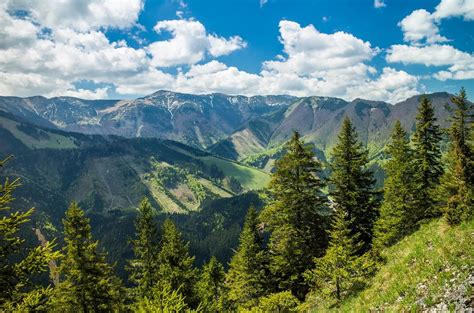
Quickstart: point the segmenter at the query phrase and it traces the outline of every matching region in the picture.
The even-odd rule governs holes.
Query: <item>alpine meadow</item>
[[[474,0],[405,1],[401,0],[239,0],[64,0],[36,1],[4,0],[0,5],[0,312],[256,312],[474,312],[474,120]]]

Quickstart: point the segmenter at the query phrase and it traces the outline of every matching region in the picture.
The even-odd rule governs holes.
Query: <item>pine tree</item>
[[[220,312],[224,310],[225,306],[225,292],[224,288],[225,273],[222,264],[213,256],[208,263],[204,265],[200,278],[196,285],[196,291],[200,301],[200,307],[202,307],[205,312]]]
[[[373,265],[366,256],[358,256],[357,253],[363,245],[363,241],[359,241],[359,234],[353,232],[352,227],[353,221],[349,219],[347,211],[337,205],[336,210],[332,217],[332,227],[330,233],[330,239],[329,246],[324,257],[315,259],[315,268],[310,272],[306,273],[307,278],[314,282],[315,293],[321,293],[326,296],[337,299],[339,302],[362,284],[364,279],[368,274]]]
[[[189,243],[185,243],[182,239],[179,231],[171,220],[166,219],[162,227],[162,237],[160,243],[161,250],[158,255],[158,276],[159,278],[158,285],[162,287],[169,286],[173,290],[179,290],[184,297],[187,304],[193,307],[197,301],[194,291],[194,285],[196,281],[197,275],[195,268],[193,267],[194,257],[190,256],[188,250]]]
[[[451,119],[451,125],[448,131],[450,139],[446,170],[442,178],[441,191],[440,193],[444,199],[444,209],[447,220],[450,224],[457,224],[466,219],[472,218],[473,214],[474,200],[474,151],[472,145],[472,126],[474,122],[474,105],[468,102],[465,90],[462,88],[459,94],[453,97],[451,101],[454,105],[454,110],[450,107],[448,108],[454,112]]]
[[[257,211],[251,206],[246,216],[244,225],[241,233],[237,250],[231,260],[225,283],[228,290],[227,297],[231,304],[236,307],[249,308],[257,304],[257,299],[267,293],[268,287],[268,258],[264,246],[263,240],[258,228]]]
[[[393,244],[405,235],[414,230],[412,215],[416,213],[417,207],[415,191],[415,187],[413,181],[413,177],[415,173],[415,169],[413,165],[413,155],[406,131],[402,128],[401,123],[397,120],[391,136],[391,141],[387,146],[386,151],[389,155],[389,159],[384,166],[387,177],[384,184],[384,199],[380,211],[380,216],[376,223],[374,232],[376,238],[377,246],[388,246]]]
[[[90,223],[83,212],[74,201],[70,206],[63,221],[64,227],[64,239],[66,244],[65,251],[65,257],[60,266],[60,273],[64,280],[60,285],[56,287],[54,302],[57,310],[88,312],[107,312],[119,310],[122,306],[122,288],[119,280],[114,275],[112,267],[105,260],[105,255],[97,251],[98,242],[92,239]]]
[[[332,170],[330,178],[331,186],[330,196],[339,209],[347,213],[350,223],[353,235],[358,234],[363,244],[358,253],[361,254],[370,248],[373,236],[373,226],[378,214],[378,207],[379,205],[378,194],[374,189],[375,180],[373,176],[373,172],[368,169],[368,152],[358,140],[358,135],[349,118],[346,117],[343,122],[342,128],[338,138],[338,142],[333,151],[333,158],[330,165]]]
[[[413,215],[416,222],[422,219],[438,215],[436,208],[434,192],[438,185],[441,176],[443,172],[441,161],[441,156],[440,143],[442,138],[442,134],[439,125],[435,124],[437,120],[434,114],[434,109],[430,100],[422,96],[418,110],[418,114],[416,117],[416,128],[412,139],[414,147],[414,165],[417,170],[414,177],[417,184],[416,190],[419,212]]]
[[[135,221],[135,238],[132,242],[135,258],[129,262],[129,269],[131,273],[130,280],[137,285],[136,295],[139,297],[150,297],[151,295],[152,289],[156,284],[158,280],[158,254],[159,250],[158,241],[158,230],[154,220],[153,208],[151,206],[147,198],[142,200],[142,201],[138,210],[138,215]]]
[[[326,209],[326,198],[322,191],[325,185],[318,176],[321,170],[321,165],[316,159],[310,147],[304,145],[296,131],[292,138],[286,145],[287,153],[275,163],[275,172],[272,177],[269,188],[274,199],[263,211],[261,218],[271,232],[269,247],[271,252],[270,269],[277,282],[279,290],[290,290],[298,299],[303,299],[308,289],[303,274],[311,265],[313,258],[322,255],[327,244],[327,237],[325,232],[326,224],[326,219],[323,213]]]
[[[48,243],[43,246],[39,246],[32,249],[26,249],[25,245],[25,240],[18,234],[29,220],[34,211],[33,209],[23,212],[18,211],[9,213],[11,209],[10,205],[13,200],[13,192],[20,184],[18,179],[11,181],[7,179],[3,184],[0,184],[0,213],[2,216],[0,223],[0,311],[8,312],[12,311],[23,312],[37,311],[46,310],[48,299],[51,293],[51,288],[38,285],[34,283],[34,277],[42,273],[47,271],[49,262],[60,257],[59,252],[53,251],[54,247],[54,243]],[[0,162],[0,169],[3,168],[11,157]]]

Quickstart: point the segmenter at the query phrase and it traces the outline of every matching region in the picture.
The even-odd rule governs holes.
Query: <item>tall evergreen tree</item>
[[[227,274],[225,283],[228,290],[227,297],[230,303],[236,307],[250,308],[257,304],[257,299],[266,294],[269,287],[268,282],[268,258],[264,247],[264,243],[258,228],[257,211],[251,206],[245,218],[245,222],[239,240],[239,245],[229,264],[229,269]]]
[[[392,245],[402,237],[414,229],[412,215],[417,213],[417,205],[415,191],[415,185],[413,181],[413,177],[415,173],[415,169],[413,165],[413,154],[406,131],[402,128],[401,123],[397,120],[391,136],[391,141],[386,148],[389,158],[384,167],[387,177],[384,184],[384,200],[381,207],[380,216],[375,225],[375,234],[377,245],[384,246]]]
[[[190,256],[188,250],[189,243],[184,243],[181,237],[181,234],[175,225],[171,220],[166,219],[162,227],[162,236],[160,244],[161,249],[158,255],[158,275],[159,279],[158,284],[163,288],[168,286],[173,290],[179,290],[184,297],[187,304],[191,306],[195,306],[197,301],[194,289],[194,285],[196,281],[197,275],[196,269],[193,267],[194,257]]]
[[[421,97],[418,109],[418,114],[416,117],[416,129],[413,135],[412,140],[414,147],[414,165],[417,170],[414,177],[417,184],[416,190],[419,212],[413,216],[416,221],[426,218],[438,215],[439,213],[436,209],[435,198],[433,193],[438,186],[440,178],[443,172],[441,161],[441,156],[440,143],[442,138],[442,134],[439,125],[436,124],[437,119],[434,113],[434,109],[430,100],[425,97]]]
[[[159,250],[158,241],[158,230],[154,220],[153,208],[151,206],[147,198],[142,200],[142,201],[138,210],[138,215],[135,221],[135,238],[132,242],[135,258],[129,262],[129,269],[131,273],[130,280],[137,285],[136,295],[139,297],[150,297],[151,295],[152,289],[156,284],[158,280],[158,254]]]
[[[362,283],[372,264],[366,256],[358,256],[357,253],[363,245],[363,241],[359,241],[359,233],[354,233],[351,226],[352,222],[348,217],[348,212],[340,207],[337,207],[335,212],[332,217],[332,227],[330,233],[330,239],[329,246],[324,257],[315,259],[315,267],[312,271],[307,273],[307,277],[314,282],[315,292],[334,298],[339,301],[351,293],[358,285]]]
[[[274,199],[269,205],[264,208],[261,218],[271,231],[269,247],[271,252],[270,269],[277,283],[280,290],[290,290],[298,299],[303,299],[309,287],[304,280],[303,273],[311,267],[313,257],[322,256],[327,243],[326,229],[326,219],[324,213],[326,209],[326,198],[322,191],[325,186],[324,182],[317,176],[321,170],[321,165],[316,159],[310,147],[305,145],[296,131],[292,138],[286,145],[287,153],[275,163],[275,172],[272,177],[269,187]]]
[[[13,199],[13,192],[20,184],[18,179],[11,181],[7,179],[3,184],[0,184],[0,213],[2,217],[0,223],[0,311],[5,312],[15,311],[20,312],[41,311],[47,308],[46,304],[51,293],[51,289],[35,284],[33,280],[34,276],[47,271],[49,262],[59,257],[59,252],[53,252],[54,244],[50,243],[30,249],[25,248],[25,240],[18,234],[29,220],[34,211],[33,209],[23,212],[18,211],[10,213],[11,208],[10,206]],[[0,162],[0,170],[4,167],[9,158]]]
[[[347,218],[349,219],[353,235],[358,234],[363,244],[361,248],[358,252],[360,254],[366,251],[370,248],[373,236],[373,226],[378,214],[378,205],[379,207],[378,193],[374,190],[375,180],[373,176],[373,172],[368,168],[368,152],[358,140],[358,135],[349,118],[346,117],[343,122],[342,128],[338,138],[338,142],[333,151],[333,158],[330,165],[332,170],[330,178],[331,186],[330,196],[337,207],[347,213]]]
[[[441,191],[441,195],[444,199],[444,209],[447,219],[450,224],[456,224],[473,216],[474,198],[474,151],[472,145],[472,126],[474,122],[474,105],[468,102],[465,90],[462,88],[458,95],[454,96],[451,100],[455,108],[447,107],[454,112],[451,119],[451,125],[448,131],[450,139],[446,170],[442,178]]]
[[[197,293],[200,301],[200,305],[205,312],[222,312],[225,308],[225,292],[224,287],[225,273],[222,264],[213,256],[208,263],[204,265],[200,278],[196,285]]]
[[[74,311],[83,312],[108,312],[120,310],[123,302],[123,296],[121,284],[117,277],[114,275],[112,267],[105,260],[105,255],[98,252],[98,242],[92,239],[91,230],[89,219],[85,217],[84,211],[79,208],[77,204],[73,202],[66,212],[66,216],[63,221],[64,227],[64,239],[66,244],[65,251],[65,257],[60,266],[60,273],[64,280],[56,289],[55,302],[56,310]]]

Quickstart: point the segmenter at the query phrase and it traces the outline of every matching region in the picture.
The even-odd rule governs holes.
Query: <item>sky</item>
[[[332,96],[350,100],[357,98],[398,102],[416,94],[443,91],[455,93],[464,85],[469,96],[474,93],[474,0],[180,0],[3,0],[0,6],[0,96],[68,96],[91,99],[124,99],[140,97],[162,89],[188,93],[215,93],[251,95],[286,94],[298,96]]]

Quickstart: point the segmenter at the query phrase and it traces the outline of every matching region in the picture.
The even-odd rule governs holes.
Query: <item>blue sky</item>
[[[7,0],[0,8],[0,94],[25,96],[38,95],[53,96],[64,95],[88,98],[132,98],[163,89],[194,93],[263,94],[279,94],[335,96],[350,100],[358,97],[396,102],[418,93],[438,91],[457,92],[462,85],[470,94],[474,93],[474,0],[409,1],[405,0],[335,0],[331,1],[279,0],[172,0],[152,1],[135,0],[33,1]]]

